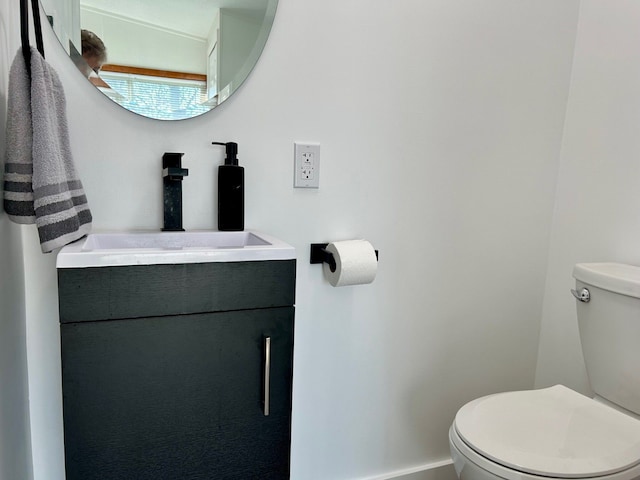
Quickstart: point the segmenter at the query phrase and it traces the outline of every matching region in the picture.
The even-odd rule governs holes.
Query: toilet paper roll
[[[329,265],[325,263],[323,266],[325,276],[332,286],[337,287],[351,285],[368,284],[373,282],[376,276],[377,270],[377,258],[373,247],[367,240],[350,240],[344,241],[329,243],[325,250],[333,254],[336,264],[336,270],[332,272]]]

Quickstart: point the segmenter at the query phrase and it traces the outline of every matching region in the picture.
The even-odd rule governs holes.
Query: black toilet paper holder
[[[336,264],[335,259],[332,253],[327,251],[326,248],[329,244],[327,243],[312,243],[310,247],[310,264],[315,264],[328,263],[331,272],[335,272],[336,268]],[[378,250],[375,249],[376,259],[378,259]]]

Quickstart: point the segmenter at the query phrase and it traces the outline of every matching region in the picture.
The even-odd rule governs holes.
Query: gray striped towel
[[[92,219],[85,194],[72,159],[66,116],[66,101],[62,85],[56,72],[46,62],[37,49],[31,48],[31,87],[21,51],[17,54],[10,71],[7,130],[7,159],[5,165],[4,192],[4,207],[11,220],[17,223],[36,223],[42,251],[46,253],[79,239],[90,232]]]
[[[32,175],[33,171],[32,154],[32,128],[30,98],[30,82],[22,53],[19,51],[11,65],[9,77],[9,92],[7,104],[6,141],[5,175],[4,180],[4,208],[10,219],[16,223],[25,224],[35,223],[35,215],[33,204]]]

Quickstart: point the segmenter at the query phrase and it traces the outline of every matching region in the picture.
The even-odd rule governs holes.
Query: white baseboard
[[[390,473],[374,477],[370,477],[362,480],[458,480],[451,459],[445,460]]]

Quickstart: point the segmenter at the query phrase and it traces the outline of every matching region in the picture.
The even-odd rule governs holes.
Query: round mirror
[[[61,43],[78,69],[99,89],[112,100],[131,112],[155,119],[176,120],[197,116],[214,108],[234,93],[247,77],[261,54],[272,26],[278,0],[40,0],[49,22]],[[106,60],[96,53],[103,45],[106,49]]]

